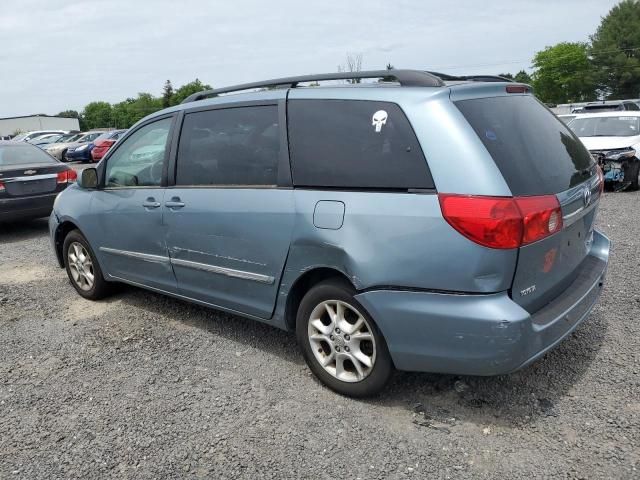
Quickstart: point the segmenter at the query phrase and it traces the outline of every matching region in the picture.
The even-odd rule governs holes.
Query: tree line
[[[640,98],[640,0],[623,0],[611,9],[602,20],[596,31],[584,42],[563,42],[546,48],[535,55],[532,62],[533,72],[530,77],[523,70],[514,76],[507,74],[502,75],[532,85],[535,93],[543,102],[552,104],[581,102],[608,99]]]
[[[103,101],[95,101],[87,104],[81,112],[70,110],[60,112],[57,116],[69,118],[75,118],[79,120],[81,130],[110,127],[119,128],[129,128],[139,120],[150,114],[160,110],[180,103],[191,94],[212,88],[197,79],[176,89],[175,90],[170,80],[165,81],[162,96],[157,97],[149,93],[140,93],[134,98],[128,98],[121,102],[113,104]]]

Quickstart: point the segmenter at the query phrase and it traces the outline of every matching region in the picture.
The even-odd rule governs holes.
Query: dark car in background
[[[86,136],[81,139],[77,145],[69,146],[63,159],[69,162],[78,161],[87,162],[91,160],[91,152],[95,145],[93,142],[108,132],[100,131],[91,132]]]
[[[32,219],[47,216],[51,213],[55,197],[78,177],[76,172],[72,169],[58,161],[37,147],[25,142],[0,141],[0,222]]]
[[[103,157],[108,151],[128,130],[124,129],[122,130],[116,130],[105,133],[99,137],[93,142],[94,146],[91,150],[91,157],[92,161],[97,162],[103,158]]]

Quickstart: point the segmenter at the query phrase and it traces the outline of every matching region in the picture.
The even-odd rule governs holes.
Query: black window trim
[[[292,182],[289,158],[288,139],[288,132],[286,126],[286,99],[271,99],[225,103],[202,106],[195,106],[191,108],[181,110],[177,120],[174,134],[172,140],[172,151],[169,159],[166,188],[171,189],[177,188],[182,189],[236,189],[255,190],[278,189],[292,189]],[[233,185],[229,184],[223,185],[180,185],[176,184],[177,170],[177,161],[178,149],[184,124],[185,116],[189,114],[215,110],[225,110],[237,108],[255,107],[256,106],[275,106],[277,109],[280,137],[279,141],[280,145],[278,160],[277,183],[273,185]]]
[[[114,148],[109,150],[101,162],[98,171],[98,190],[106,190],[139,189],[149,189],[166,188],[167,182],[166,171],[171,149],[173,148],[173,133],[176,128],[176,112],[172,112],[151,118],[137,126],[134,130],[130,129],[125,136],[121,137],[118,142],[114,144]],[[129,137],[143,128],[155,122],[167,119],[171,119],[167,141],[165,145],[165,153],[163,161],[163,172],[160,185],[156,186],[132,186],[108,187],[105,185],[106,179],[106,170],[108,162],[113,155],[126,141]]]

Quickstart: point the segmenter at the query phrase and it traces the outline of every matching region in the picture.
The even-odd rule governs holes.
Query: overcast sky
[[[117,102],[145,91],[159,96],[165,80],[170,79],[176,87],[197,78],[216,87],[289,75],[335,71],[349,52],[362,53],[364,69],[380,69],[390,62],[397,68],[431,69],[454,74],[514,72],[529,68],[534,52],[561,41],[585,41],[617,0],[381,0],[270,0],[0,0],[0,117],[42,113],[53,114],[66,109],[80,110],[91,100]]]

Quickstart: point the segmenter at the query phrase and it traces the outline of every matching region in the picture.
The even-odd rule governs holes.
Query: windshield
[[[40,144],[44,144],[53,143],[57,141],[61,138],[62,138],[62,135],[56,134],[48,136],[45,136],[40,139],[38,139],[34,140],[34,143]]]
[[[26,138],[28,134],[24,134],[24,133],[16,136],[11,140],[16,141],[22,141]]]
[[[24,145],[10,145],[0,146],[0,166],[21,165],[43,163],[55,163],[56,161],[50,156],[45,153],[39,148],[26,144]]]
[[[569,127],[580,137],[594,137],[603,136],[626,137],[640,135],[640,117],[630,116],[607,116],[602,117],[576,118],[570,122]]]

